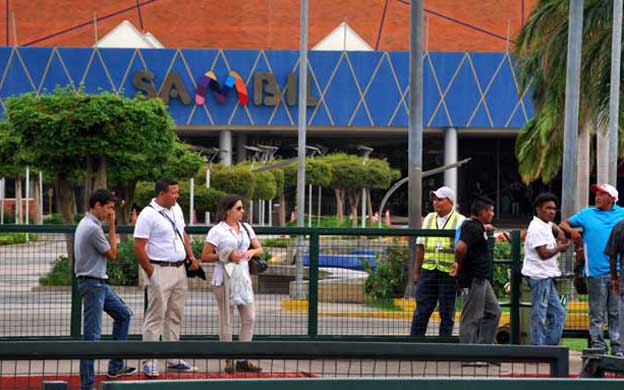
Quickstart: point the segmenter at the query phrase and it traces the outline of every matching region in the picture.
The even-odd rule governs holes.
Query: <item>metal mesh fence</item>
[[[44,278],[51,270],[55,262],[60,262],[62,267],[62,261],[67,259],[67,242],[66,235],[61,233],[13,233],[8,236],[14,244],[0,246],[0,305],[0,337],[61,336],[70,336],[71,306],[71,287],[67,285],[49,285],[50,281]]]
[[[346,337],[409,336],[412,329],[416,301],[407,293],[408,275],[408,237],[427,232],[392,229],[377,230],[327,229],[309,229],[257,228],[258,236],[263,245],[270,267],[265,273],[252,277],[255,295],[256,317],[254,334],[259,337],[293,337],[342,336]],[[57,337],[81,338],[79,296],[72,286],[72,271],[68,256],[73,230],[72,226],[3,226],[2,230],[13,235],[29,235],[27,242],[0,246],[0,313],[0,338]],[[450,335],[457,336],[461,309],[461,300],[447,278],[443,267],[447,254],[434,249],[433,259],[428,253],[429,269],[421,271],[419,282],[427,287],[415,290],[422,307],[428,307],[417,322],[426,336]],[[115,277],[112,288],[134,312],[130,327],[131,337],[140,337],[146,298],[142,276],[133,254],[131,227],[120,227],[120,260],[109,264],[109,274]],[[182,328],[182,337],[216,337],[218,330],[217,306],[210,280],[215,264],[203,263],[209,281],[190,279]],[[513,302],[511,253],[494,249],[494,256],[505,260],[494,260],[492,284],[502,306],[499,342],[506,343],[511,339]],[[575,294],[571,280],[573,259],[569,255],[560,259],[564,275],[556,285],[568,310],[565,329],[582,335],[588,328],[586,296]],[[530,291],[523,280],[519,291],[521,340],[526,342],[530,325]],[[194,250],[199,258],[209,226],[195,226],[190,229]],[[102,335],[111,335],[112,320],[104,315]],[[451,234],[441,237],[428,237],[434,242],[452,239]],[[240,327],[239,317],[234,315],[234,335]],[[303,280],[297,283],[297,272]],[[303,267],[296,267],[298,258]]]

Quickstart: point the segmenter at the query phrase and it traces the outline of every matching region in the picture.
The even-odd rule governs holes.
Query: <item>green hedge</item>
[[[365,283],[364,288],[365,292],[372,301],[377,302],[390,302],[394,298],[399,298],[403,296],[408,279],[407,271],[408,267],[408,249],[406,245],[402,245],[396,244],[388,247],[385,254],[376,258],[377,269],[371,269],[369,265],[365,263],[365,269],[369,275]],[[503,297],[507,295],[506,286],[509,282],[509,266],[502,264],[496,264],[493,270],[493,289],[498,297]],[[494,259],[511,259],[511,244],[507,242],[496,242],[494,249]]]
[[[38,241],[39,237],[37,234],[31,233],[28,234],[28,240],[26,237],[26,233],[19,233],[16,232],[12,233],[0,233],[0,245],[5,245],[22,244],[27,242],[27,241]]]
[[[396,240],[394,244],[386,248],[385,254],[376,256],[376,268],[372,269],[369,264],[365,261],[365,269],[369,275],[364,285],[365,292],[372,301],[380,303],[391,302],[394,297],[402,297],[408,280],[408,248],[404,245],[400,245]]]

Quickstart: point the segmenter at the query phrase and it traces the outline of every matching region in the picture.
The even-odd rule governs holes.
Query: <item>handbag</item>
[[[255,275],[265,272],[268,268],[268,262],[263,258],[257,256],[253,256],[248,262],[249,270],[250,274]],[[241,223],[241,224],[247,233],[248,237],[250,237],[250,242],[249,249],[254,249],[251,242],[251,238],[249,230],[245,223]]]
[[[207,279],[205,272],[201,266],[194,270],[190,268],[192,264],[191,260],[187,255],[184,260],[184,264],[187,278],[197,277],[204,280],[208,280]],[[159,210],[159,214],[166,218],[170,222],[172,226],[174,231],[176,232],[182,243],[184,243],[184,239],[177,228],[174,222],[163,212]],[[153,208],[152,204],[148,205],[148,206]]]

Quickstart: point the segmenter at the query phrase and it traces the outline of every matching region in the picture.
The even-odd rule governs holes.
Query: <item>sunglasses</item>
[[[243,206],[240,206],[233,208],[238,211],[240,211],[244,209]]]

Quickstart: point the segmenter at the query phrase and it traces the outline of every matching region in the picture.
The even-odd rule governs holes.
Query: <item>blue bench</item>
[[[368,262],[371,268],[376,268],[375,255],[349,254],[319,254],[319,267],[329,267],[344,268],[356,270],[364,270],[364,261]],[[309,254],[304,254],[304,266],[309,266]]]

